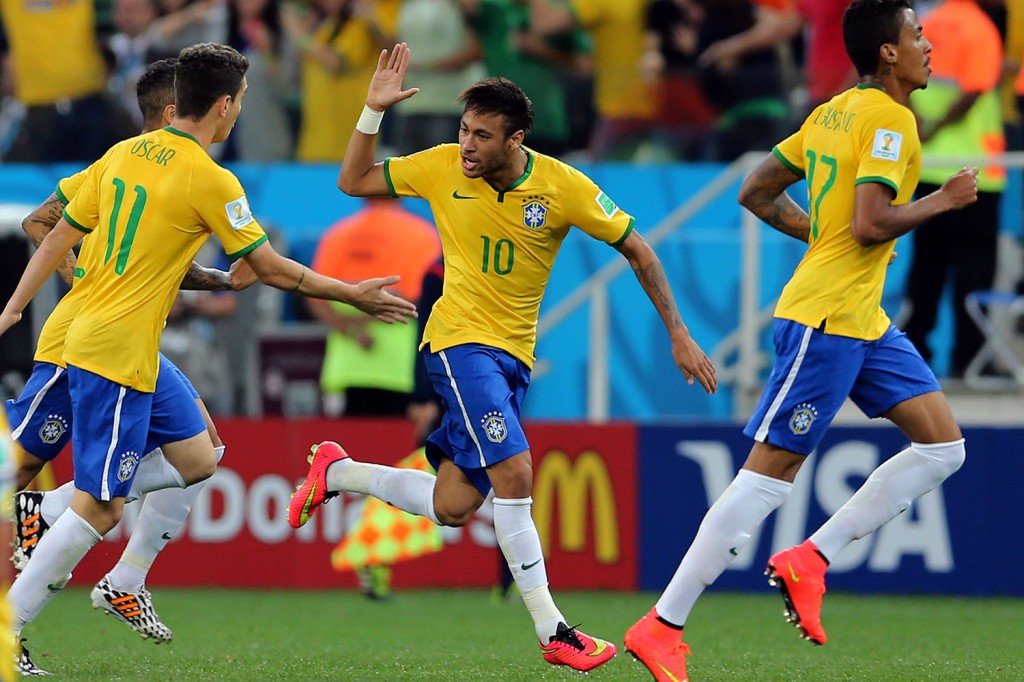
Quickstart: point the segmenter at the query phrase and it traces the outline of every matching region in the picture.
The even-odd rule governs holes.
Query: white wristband
[[[368,105],[364,105],[364,108],[355,126],[357,131],[369,135],[375,135],[378,133],[384,113],[372,110]]]

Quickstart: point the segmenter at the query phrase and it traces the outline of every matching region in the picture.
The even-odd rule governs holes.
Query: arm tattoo
[[[64,205],[55,192],[41,205],[22,221],[22,226],[24,231],[33,245],[38,248],[46,237],[54,228],[61,218]],[[62,262],[57,266],[57,272],[69,287],[73,285],[75,271],[77,264],[77,257],[73,251],[69,251]]]
[[[180,290],[221,291],[230,291],[232,287],[229,273],[215,269],[202,267],[193,261],[180,286]]]
[[[675,302],[664,270],[660,262],[655,260],[645,265],[631,260],[631,264],[638,280],[656,308],[668,329],[683,327],[683,322]]]
[[[760,168],[755,171],[756,176],[752,178],[753,188],[749,194],[745,206],[760,219],[782,233],[806,243],[810,236],[810,224],[808,215],[789,197],[785,190],[792,183],[793,173],[788,169],[780,165],[776,168]]]

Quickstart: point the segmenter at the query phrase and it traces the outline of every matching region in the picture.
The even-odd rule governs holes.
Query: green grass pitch
[[[564,668],[553,669],[540,658],[526,609],[519,603],[493,604],[484,590],[398,591],[389,602],[372,602],[352,591],[252,591],[209,589],[155,589],[157,609],[176,635],[173,644],[158,646],[137,636],[114,618],[92,610],[86,589],[68,588],[26,629],[27,643],[37,665],[55,674],[53,680],[232,680],[457,681],[495,680],[526,682],[538,680],[641,681],[652,677],[625,652],[585,678]],[[831,641],[821,648],[799,639],[794,628],[781,619],[782,600],[767,589],[763,595],[708,593],[692,613],[686,638],[693,649],[689,672],[693,682],[870,680],[875,681],[1024,680],[1024,600],[933,597],[871,597],[842,594],[827,594],[823,619]],[[561,610],[584,631],[621,643],[624,630],[653,604],[656,594],[555,592]]]

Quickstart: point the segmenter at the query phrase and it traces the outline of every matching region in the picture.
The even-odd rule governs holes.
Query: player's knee
[[[448,507],[435,504],[434,511],[438,521],[444,526],[455,527],[461,527],[466,525],[472,518],[476,509],[467,509]]]
[[[913,443],[912,447],[916,453],[924,459],[939,472],[943,479],[955,473],[964,463],[966,456],[965,440],[961,438],[955,441],[943,443],[933,443],[927,444]]]

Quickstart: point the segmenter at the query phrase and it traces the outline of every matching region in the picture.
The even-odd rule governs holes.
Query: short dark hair
[[[519,130],[527,132],[531,129],[534,117],[532,103],[523,90],[510,80],[500,77],[489,77],[479,81],[467,89],[459,96],[458,101],[465,105],[464,111],[488,115],[501,115],[505,117],[505,132],[506,138]]]
[[[242,85],[242,81],[249,66],[249,60],[232,47],[216,43],[201,43],[183,49],[179,54],[176,67],[175,90],[176,116],[198,121],[206,115],[217,100],[225,95],[237,97]]]
[[[877,74],[879,65],[880,47],[884,44],[898,44],[905,10],[912,8],[909,0],[853,0],[845,11],[843,18],[843,36],[846,50],[859,76]]]
[[[168,58],[156,61],[148,65],[138,81],[136,87],[137,101],[144,120],[144,125],[149,128],[160,127],[166,106],[175,103],[175,69],[178,58]]]

